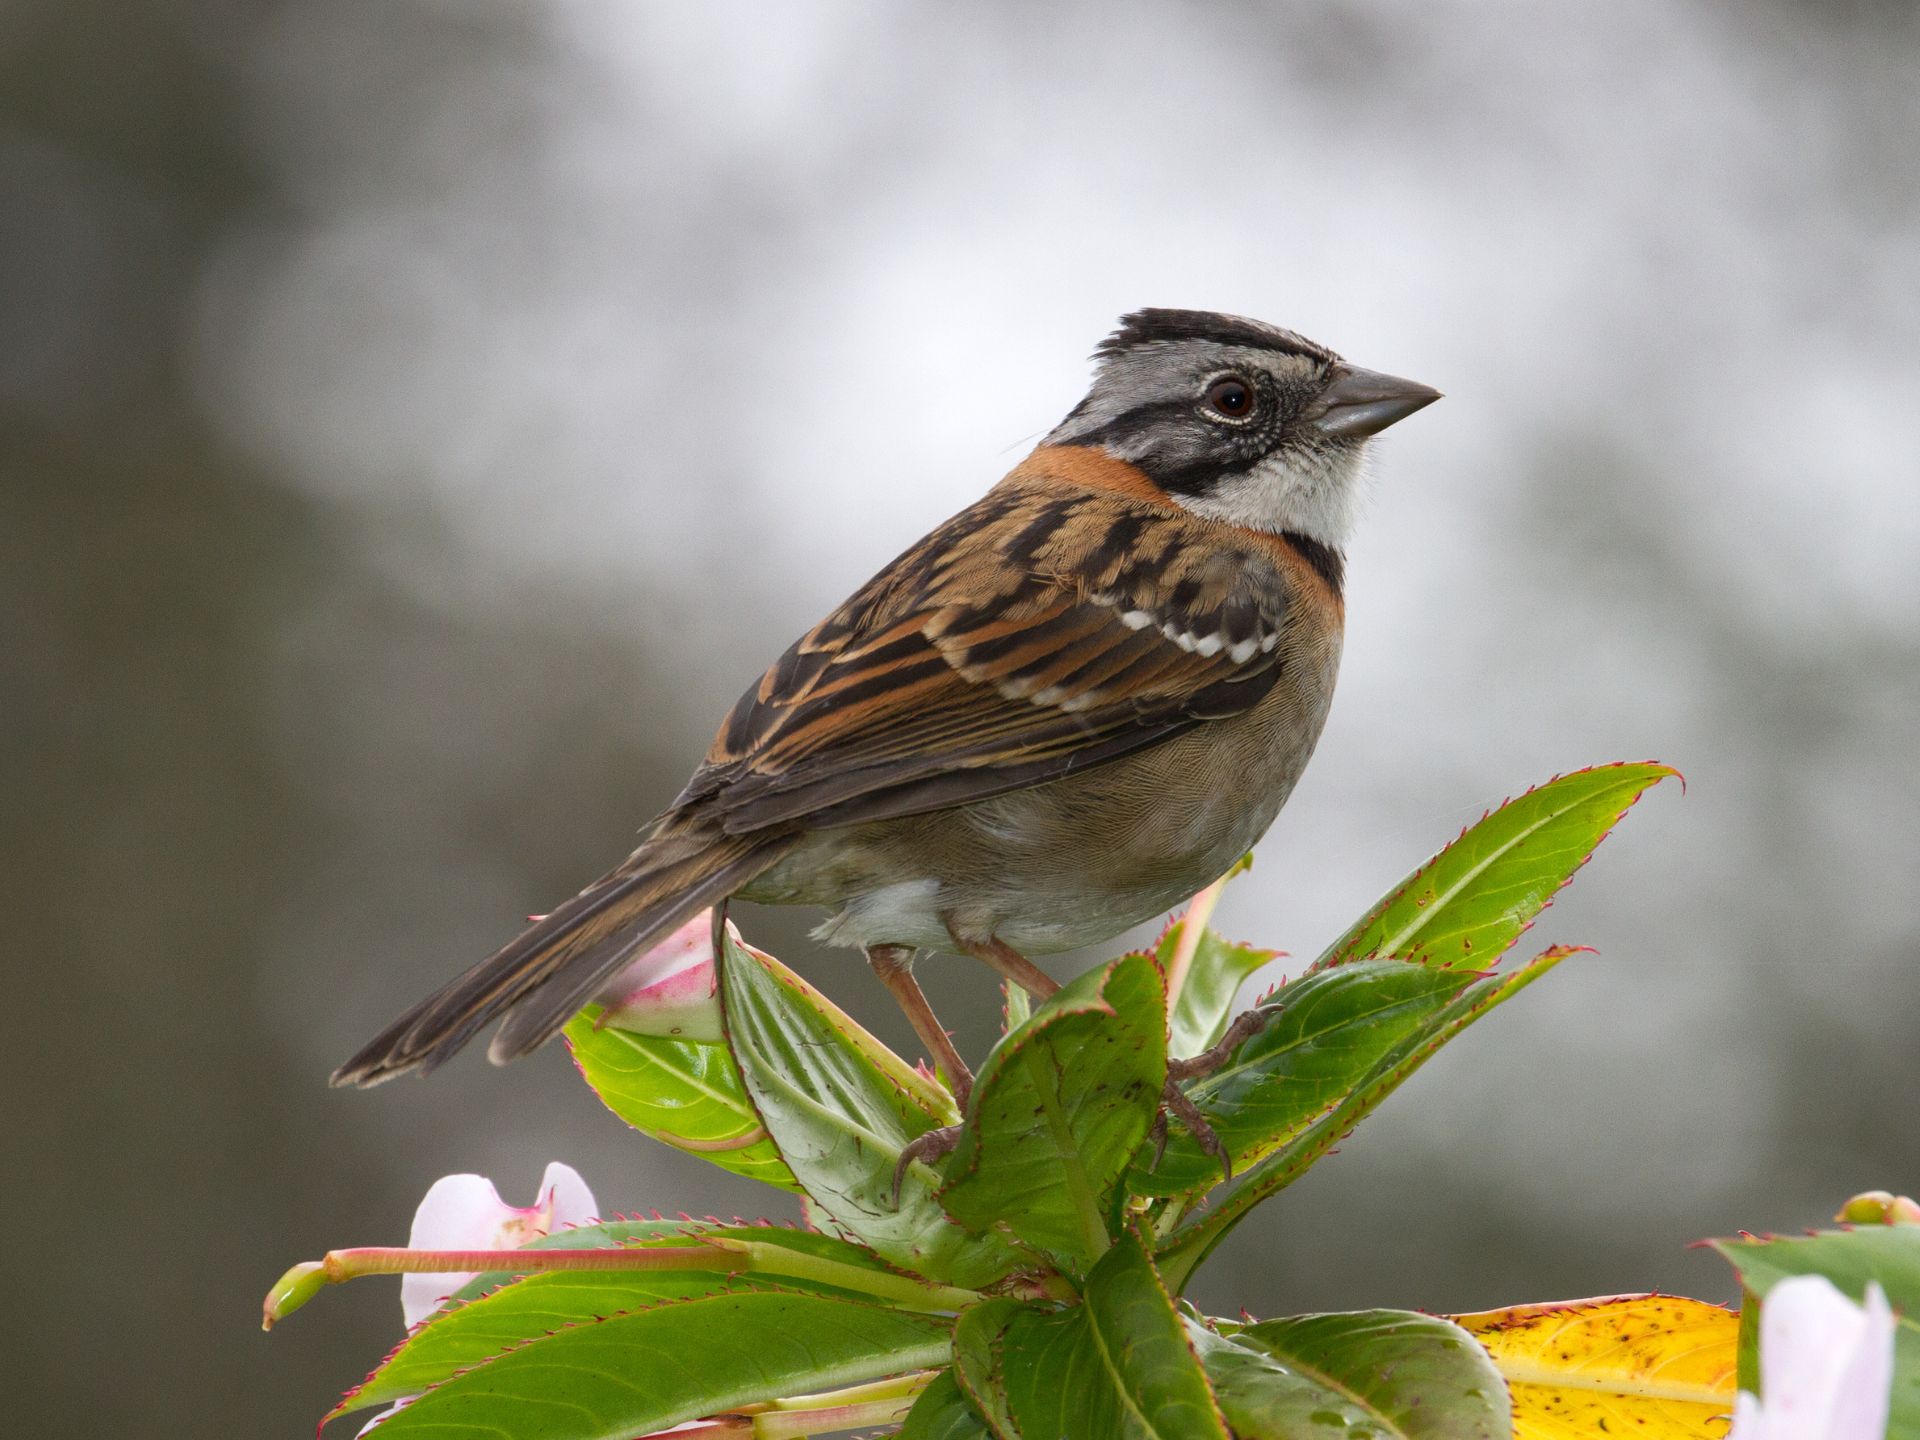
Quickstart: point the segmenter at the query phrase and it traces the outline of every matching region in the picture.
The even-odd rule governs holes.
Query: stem
[[[711,1237],[706,1244],[742,1258],[738,1270],[820,1282],[861,1293],[905,1309],[930,1313],[953,1312],[978,1303],[984,1298],[979,1292],[930,1282],[889,1271],[880,1271],[761,1242],[740,1240],[732,1237]]]
[[[1180,923],[1180,933],[1166,971],[1167,1004],[1170,1011],[1177,1002],[1203,934],[1231,871],[1228,876],[1221,877],[1195,895]]]
[[[869,1425],[891,1423],[904,1417],[920,1393],[939,1372],[934,1370],[922,1370],[829,1392],[786,1398],[742,1407],[727,1414],[639,1439],[658,1440],[665,1436],[695,1440],[797,1440],[802,1437]]]
[[[565,1249],[419,1250],[402,1247],[362,1247],[331,1251],[319,1262],[303,1262],[291,1268],[269,1292],[263,1308],[263,1330],[310,1301],[322,1288],[372,1274],[447,1273],[505,1271],[524,1273],[566,1270],[613,1271],[696,1270],[736,1273],[754,1268],[753,1257],[708,1242],[692,1246],[638,1246],[569,1250]]]
[[[957,1312],[985,1298],[973,1290],[935,1284],[889,1271],[878,1271],[765,1243],[715,1236],[691,1246],[635,1245],[588,1249],[425,1250],[398,1247],[363,1247],[331,1251],[320,1261],[293,1266],[270,1290],[263,1305],[263,1330],[300,1308],[326,1287],[372,1274],[595,1271],[616,1272],[699,1270],[726,1274],[755,1273],[822,1282],[906,1309],[928,1313]]]
[[[726,1139],[703,1140],[684,1136],[662,1129],[653,1130],[654,1137],[675,1148],[696,1154],[717,1153],[744,1150],[770,1137],[764,1125],[755,1125],[752,1129],[737,1137]]]
[[[764,1412],[753,1417],[751,1433],[755,1440],[797,1440],[821,1434],[893,1423],[903,1419],[913,1406],[913,1396],[803,1411],[783,1410]]]

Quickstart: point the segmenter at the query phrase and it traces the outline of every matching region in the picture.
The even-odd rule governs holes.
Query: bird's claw
[[[1216,1044],[1194,1056],[1185,1058],[1169,1058],[1168,1072],[1170,1080],[1184,1080],[1208,1076],[1222,1068],[1241,1045],[1264,1028],[1273,1011],[1265,1007],[1256,1007],[1244,1011],[1233,1020]]]
[[[1225,1180],[1232,1180],[1233,1172],[1231,1157],[1212,1127],[1189,1096],[1180,1087],[1178,1080],[1170,1073],[1164,1085],[1160,1108],[1155,1120],[1156,1164],[1165,1147],[1168,1113],[1177,1117],[1205,1152],[1215,1158],[1221,1166]]]
[[[1150,1132],[1155,1148],[1155,1165],[1162,1159],[1168,1139],[1167,1115],[1177,1116],[1203,1150],[1220,1164],[1225,1182],[1233,1179],[1232,1159],[1216,1132],[1181,1086],[1182,1081],[1209,1076],[1224,1066],[1239,1047],[1263,1028],[1272,1012],[1258,1007],[1239,1014],[1214,1046],[1192,1057],[1170,1058],[1161,1103]]]
[[[929,1130],[916,1137],[902,1149],[893,1174],[891,1194],[891,1204],[898,1210],[904,1177],[911,1164],[917,1160],[930,1163],[952,1152],[958,1144],[962,1129],[958,1124]]]

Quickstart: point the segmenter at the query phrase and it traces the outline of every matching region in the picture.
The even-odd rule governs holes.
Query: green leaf
[[[1002,1224],[1022,1240],[1084,1269],[1108,1249],[1107,1215],[1116,1185],[1152,1124],[1165,1078],[1165,1008],[1160,973],[1150,956],[1133,954],[1077,979],[995,1047],[976,1081],[968,1119],[939,1198],[949,1214],[976,1231]]]
[[[580,1238],[585,1244],[540,1248],[590,1248],[638,1238],[637,1248],[708,1240],[750,1242],[762,1249],[781,1252],[783,1274],[729,1274],[719,1262],[713,1270],[543,1272],[486,1288],[494,1276],[482,1276],[461,1290],[455,1301],[413,1332],[334,1412],[340,1413],[423,1391],[462,1370],[559,1329],[661,1304],[723,1293],[811,1293],[873,1302],[878,1298],[860,1289],[861,1274],[873,1276],[876,1288],[889,1291],[901,1278],[856,1247],[830,1237],[761,1227],[688,1225],[678,1233],[657,1233],[652,1222],[621,1222],[564,1233],[566,1239]],[[716,1262],[729,1258],[716,1248]]]
[[[893,1198],[895,1168],[907,1143],[936,1125],[933,1115],[896,1075],[887,1073],[836,1010],[819,1001],[813,989],[768,958],[751,953],[729,940],[721,959],[722,993],[729,1039],[747,1091],[787,1165],[819,1215],[890,1262],[928,1278],[973,1288],[1002,1278],[1026,1263],[996,1235],[972,1235],[948,1218],[932,1196],[938,1173],[916,1162],[904,1175],[897,1207]]]
[[[609,1283],[605,1275],[576,1272],[521,1282],[502,1294],[560,1299],[552,1314],[555,1332],[493,1355],[443,1381],[381,1424],[381,1440],[430,1435],[435,1440],[500,1440],[503,1436],[577,1440],[623,1440],[746,1404],[828,1390],[949,1362],[951,1322],[835,1296],[754,1289],[732,1276],[709,1283],[707,1294],[656,1297],[605,1292],[601,1319],[577,1320],[584,1292],[565,1293],[540,1282],[565,1278]],[[428,1327],[422,1337],[484,1307],[483,1300]],[[537,1324],[540,1316],[528,1311],[515,1321]],[[498,1336],[502,1345],[525,1337]]]
[[[1016,1436],[1028,1440],[1228,1440],[1226,1428],[1180,1318],[1138,1238],[1129,1232],[1122,1236],[1088,1275],[1082,1304],[1050,1313],[1029,1305],[1009,1317],[994,1353],[994,1377],[1006,1396]]]
[[[1782,1280],[1803,1274],[1821,1274],[1856,1302],[1862,1302],[1868,1281],[1878,1282],[1896,1313],[1895,1360],[1888,1436],[1920,1435],[1920,1225],[1894,1225],[1822,1232],[1796,1237],[1747,1237],[1712,1241],[1713,1246],[1735,1267],[1745,1291],[1758,1298],[1763,1313],[1767,1294]],[[1742,1310],[1742,1345],[1749,1344],[1749,1307]],[[1752,1384],[1743,1355],[1741,1384]]]
[[[1006,1331],[1016,1317],[1031,1308],[1009,1299],[993,1299],[963,1312],[958,1318],[953,1339],[954,1373],[960,1387],[976,1413],[984,1417],[999,1440],[1019,1440],[1010,1411],[1005,1386],[999,1371],[999,1350]]]
[[[1357,962],[1305,975],[1283,986],[1266,1005],[1265,1027],[1240,1046],[1224,1068],[1185,1087],[1232,1157],[1236,1174],[1273,1151],[1358,1085],[1398,1041],[1430,1020],[1474,979],[1470,975],[1387,960]],[[1161,1196],[1189,1195],[1221,1180],[1220,1166],[1183,1128],[1174,1127],[1160,1161],[1131,1179],[1134,1193]]]
[[[1248,978],[1277,957],[1279,953],[1227,940],[1211,929],[1203,929],[1169,1021],[1168,1053],[1186,1059],[1217,1044],[1231,1019],[1235,997]],[[1164,972],[1180,942],[1185,920],[1173,921],[1154,949]]]
[[[1359,1082],[1309,1125],[1236,1180],[1208,1212],[1183,1222],[1161,1249],[1159,1270],[1177,1294],[1183,1289],[1200,1262],[1257,1204],[1291,1184],[1447,1042],[1475,1021],[1550,970],[1571,951],[1553,947],[1512,973],[1489,976],[1472,982],[1417,1026],[1402,1033]]]
[[[1678,772],[1657,763],[1622,763],[1591,768],[1555,778],[1492,811],[1414,873],[1322,955],[1315,969],[1368,957],[1393,957],[1429,965],[1484,970],[1509,948],[1647,788]]]
[[[1225,1416],[1240,1440],[1293,1440],[1302,1436],[1371,1436],[1386,1440],[1506,1440],[1513,1434],[1506,1385],[1484,1351],[1462,1329],[1438,1317],[1384,1310],[1296,1317],[1244,1326],[1227,1339],[1191,1323],[1188,1329]]]
[[[765,1130],[746,1093],[735,1062],[726,1047],[594,1027],[601,1007],[591,1007],[571,1020],[563,1032],[583,1077],[609,1109],[637,1130],[733,1172],[789,1190],[799,1188]]]
[[[899,1440],[991,1440],[992,1432],[977,1414],[959,1387],[953,1373],[949,1371],[938,1376],[919,1396],[899,1432]]]

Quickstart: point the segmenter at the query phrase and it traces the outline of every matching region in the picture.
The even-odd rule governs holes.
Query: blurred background
[[[11,932],[1,1065],[13,1300],[0,1319],[13,1427],[21,1433],[297,1434],[399,1334],[391,1283],[335,1291],[269,1340],[256,1331],[259,1295],[286,1264],[343,1243],[397,1243],[433,1177],[478,1169],[523,1204],[549,1157],[578,1165],[608,1208],[759,1214],[781,1200],[622,1130],[553,1050],[504,1072],[471,1053],[427,1082],[331,1093],[326,1072],[394,1013],[611,863],[683,780],[726,704],[790,638],[904,545],[990,484],[1081,395],[1087,353],[1121,311],[1144,304],[1215,307],[1281,322],[1449,396],[1383,440],[1373,512],[1352,552],[1347,667],[1322,751],[1219,923],[1304,957],[1487,804],[1557,771],[1608,758],[1666,758],[1690,779],[1650,796],[1525,942],[1598,946],[1451,1049],[1215,1261],[1200,1300],[1264,1314],[1384,1303],[1446,1311],[1651,1287],[1731,1299],[1702,1235],[1820,1223],[1852,1190],[1920,1187],[1912,1092],[1920,1037],[1920,563],[1919,20],[1908,4],[974,4],[653,5],[610,0],[8,0],[0,10],[0,883]],[[808,916],[759,912],[746,925],[903,1048],[911,1037],[856,958],[807,943]],[[967,1049],[989,1044],[996,998],[982,971],[925,966]]]

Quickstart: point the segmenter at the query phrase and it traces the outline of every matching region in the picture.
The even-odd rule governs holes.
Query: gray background
[[[1853,1189],[1920,1186],[1911,1086],[1920,1027],[1914,718],[1920,695],[1920,253],[1916,20],[1907,4],[867,5],[10,0],[0,15],[0,866],[11,1000],[4,1008],[8,1424],[22,1433],[297,1434],[397,1333],[390,1282],[336,1291],[269,1340],[254,1329],[258,1295],[282,1266],[336,1244],[396,1241],[436,1175],[477,1168],[522,1201],[549,1157],[577,1164],[609,1207],[759,1213],[778,1200],[622,1131],[553,1052],[506,1072],[467,1056],[427,1082],[332,1094],[323,1075],[391,1014],[624,853],[635,826],[672,795],[732,695],[822,608],[1004,471],[1082,392],[1085,354],[1121,311],[1145,303],[1216,307],[1276,320],[1449,394],[1381,444],[1376,502],[1352,554],[1348,662],[1321,755],[1221,917],[1226,930],[1306,954],[1487,803],[1558,770],[1613,757],[1671,759],[1690,779],[1649,799],[1528,939],[1597,945],[1437,1060],[1326,1165],[1239,1233],[1200,1288],[1203,1303],[1264,1313],[1382,1303],[1444,1310],[1655,1287],[1726,1298],[1725,1273],[1696,1236],[1818,1222]],[[909,1036],[855,960],[808,946],[802,916],[760,915],[748,927],[903,1046]],[[989,1043],[992,987],[955,964],[931,980],[968,1049]]]

